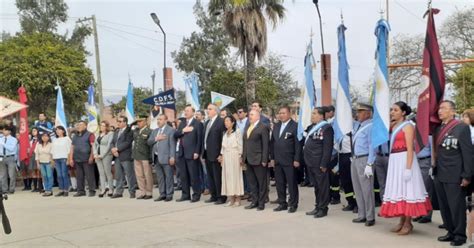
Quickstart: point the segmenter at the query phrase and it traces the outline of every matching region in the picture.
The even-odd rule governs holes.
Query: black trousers
[[[466,193],[460,185],[460,183],[442,183],[435,177],[434,184],[438,198],[439,205],[443,222],[446,226],[449,235],[453,236],[455,240],[466,241],[466,198],[465,200]]]
[[[334,155],[328,166],[329,179],[330,187],[330,199],[333,200],[340,200],[340,181],[339,172],[335,173],[331,170],[338,164],[338,155]]]
[[[88,188],[89,192],[95,192],[96,188],[96,184],[94,168],[94,164],[90,164],[87,162],[75,162],[75,166],[77,183],[77,191],[81,193],[85,193],[85,182],[87,179]]]
[[[351,176],[351,153],[340,153],[339,156],[339,170],[341,187],[343,188],[344,192],[344,196],[350,206],[356,206],[357,204],[355,200],[355,198],[353,186]]]
[[[201,193],[201,187],[199,175],[199,161],[190,159],[180,158],[178,161],[182,190],[182,198],[189,199],[191,195],[190,192],[190,186],[193,190],[192,199],[200,199]]]
[[[206,159],[207,176],[208,180],[209,190],[211,195],[211,199],[217,200],[221,200],[225,201],[226,197],[221,195],[222,187],[222,168],[219,162],[216,161],[212,162]]]
[[[274,168],[275,174],[276,186],[278,198],[278,204],[285,206],[296,207],[298,206],[299,194],[297,178],[297,169],[291,165],[281,165],[277,163]],[[287,202],[287,187],[288,185],[289,199],[287,204]]]
[[[329,171],[324,172],[323,173],[319,167],[308,167],[309,170],[311,174],[314,179],[314,183],[315,203],[316,208],[320,210],[327,210],[330,200],[330,192],[329,175]]]
[[[262,165],[252,165],[248,164],[247,167],[246,173],[251,191],[252,199],[252,204],[256,204],[260,207],[264,207],[267,194],[268,184],[267,179],[269,178],[268,173],[267,167],[263,167]]]

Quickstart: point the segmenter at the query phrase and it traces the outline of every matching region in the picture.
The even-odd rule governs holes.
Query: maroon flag
[[[439,13],[439,9],[432,9],[430,8],[424,16],[428,15],[428,20],[423,57],[422,74],[421,84],[422,82],[421,92],[419,96],[418,101],[416,120],[416,150],[419,151],[428,144],[429,134],[433,133],[435,128],[441,123],[438,116],[438,109],[440,102],[443,99],[445,86],[445,75],[442,60],[439,49],[433,15]]]
[[[20,111],[20,118],[19,139],[19,161],[24,161],[28,159],[28,154],[30,146],[29,139],[28,121],[27,114],[27,109],[25,108]],[[22,85],[18,90],[19,97],[19,101],[24,104],[28,103],[27,102],[27,99],[26,90]]]

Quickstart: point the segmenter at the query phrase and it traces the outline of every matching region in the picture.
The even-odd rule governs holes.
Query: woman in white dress
[[[397,102],[392,107],[390,112],[391,120],[394,124],[391,131],[390,148],[390,152],[385,190],[382,206],[380,210],[380,215],[384,217],[400,217],[400,221],[398,225],[391,230],[399,235],[407,235],[413,230],[412,219],[414,217],[425,216],[432,208],[430,200],[424,184],[420,168],[414,152],[414,141],[415,129],[413,123],[405,120],[405,117],[411,113],[411,109],[405,102]]]
[[[227,196],[229,200],[227,206],[241,206],[240,197],[244,194],[243,179],[242,162],[241,158],[242,152],[242,137],[239,130],[236,127],[236,121],[233,116],[225,116],[224,122],[226,129],[223,137],[221,154],[218,159],[221,163],[222,169],[222,190],[221,194]]]

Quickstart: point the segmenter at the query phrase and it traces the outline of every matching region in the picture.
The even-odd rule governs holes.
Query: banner
[[[134,106],[133,99],[133,86],[131,82],[132,81],[129,81],[127,94],[126,101],[126,109],[125,109],[127,120],[128,118],[128,123],[126,124],[130,124],[134,122],[135,120]]]
[[[58,91],[57,94],[56,111],[55,126],[63,126],[67,131],[67,124],[65,112],[64,103],[62,94],[62,90],[58,83],[58,85],[54,88]]]
[[[224,108],[235,100],[235,98],[225,95],[215,92],[211,91],[211,102],[217,106],[218,108],[222,109]]]
[[[154,96],[147,98],[142,101],[143,103],[152,105],[157,106],[161,106],[161,107],[175,110],[175,105],[176,101],[175,96],[175,92],[174,88],[169,90],[165,91],[158,94]]]
[[[298,117],[299,115],[298,123],[298,127],[297,132],[298,140],[302,140],[304,136],[304,132],[305,128],[311,124],[311,114],[314,107],[315,99],[315,95],[313,75],[313,69],[315,62],[312,51],[312,41],[310,41],[307,50],[305,57],[304,63],[304,67],[305,83],[302,87],[302,100],[300,101],[299,110]]]
[[[98,131],[98,113],[97,108],[95,102],[95,92],[93,84],[92,85],[92,81],[88,88],[88,101],[85,105],[88,118],[88,123],[87,130],[92,133],[94,133]]]
[[[28,153],[29,149],[30,149],[28,124],[27,109],[23,108],[20,112],[19,133],[19,161],[24,161],[29,164],[28,158],[29,160]],[[19,97],[19,101],[23,104],[27,104],[27,97],[26,90],[22,85],[18,90]]]
[[[0,118],[11,115],[19,111],[28,107],[27,105],[13,100],[7,98],[2,96],[0,96]]]
[[[199,78],[197,73],[193,72],[191,72],[189,76],[184,79],[185,83],[185,90],[186,102],[187,104],[191,104],[191,106],[197,110],[201,108],[199,100],[199,91],[198,84]]]

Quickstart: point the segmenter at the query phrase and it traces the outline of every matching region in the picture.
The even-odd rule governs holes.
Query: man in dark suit
[[[294,213],[298,206],[298,199],[299,197],[297,177],[297,169],[300,165],[301,145],[297,138],[297,134],[298,124],[290,118],[291,114],[290,108],[288,106],[280,107],[279,114],[280,122],[275,125],[272,134],[270,146],[271,158],[271,166],[274,166],[277,192],[279,206],[273,210],[276,211],[280,211],[287,210],[289,205],[288,213]],[[287,184],[290,196],[288,204],[286,194]]]
[[[324,120],[325,112],[323,108],[317,106],[312,113],[312,122],[316,124],[311,128],[307,134],[303,151],[305,163],[308,167],[308,170],[314,180],[314,188],[316,200],[315,209],[305,214],[312,215],[316,218],[327,216],[328,209],[328,205],[330,201],[330,193],[329,172],[328,168],[331,158],[334,140],[334,132],[332,127],[328,122]]]
[[[185,116],[186,120],[180,123],[177,131],[175,132],[174,137],[179,140],[178,157],[178,165],[179,167],[182,186],[182,197],[176,201],[180,202],[188,200],[192,202],[199,202],[202,191],[201,193],[201,186],[199,176],[199,165],[200,167],[199,159],[202,147],[203,131],[203,124],[195,119],[194,118],[195,109],[188,105],[185,109]],[[193,191],[192,199],[190,193],[190,187],[192,187]]]
[[[116,185],[115,191],[111,198],[118,198],[122,197],[124,185],[125,177],[127,178],[129,194],[130,194],[130,198],[135,198],[135,191],[137,186],[133,163],[132,152],[133,133],[130,127],[127,123],[128,121],[127,117],[123,116],[118,118],[118,129],[114,134],[111,151],[114,156],[115,165],[115,169]]]
[[[226,197],[221,195],[222,177],[222,169],[220,164],[217,159],[221,152],[221,148],[222,144],[223,134],[225,130],[223,119],[218,116],[219,111],[217,106],[211,103],[209,104],[207,109],[209,118],[205,125],[204,137],[203,152],[203,157],[206,161],[206,165],[208,176],[208,182],[211,196],[212,197],[204,202],[209,203],[215,202],[216,205],[223,204],[226,202]]]
[[[254,101],[251,106],[251,110],[256,110],[260,115],[260,122],[267,126],[269,129],[270,125],[270,119],[264,115],[263,114],[262,112],[263,108],[260,102],[256,101]]]
[[[260,122],[260,113],[255,110],[251,110],[249,116],[249,127],[247,127],[243,135],[243,160],[247,165],[247,175],[252,194],[252,204],[244,208],[249,209],[257,208],[259,211],[264,210],[265,203],[265,199],[267,195],[267,166],[269,155],[269,131],[268,126]]]
[[[434,140],[434,146],[436,162],[434,169],[434,184],[438,198],[442,218],[448,232],[445,236],[438,237],[438,240],[442,242],[451,242],[451,246],[460,246],[466,242],[466,205],[465,194],[467,186],[470,184],[471,177],[474,171],[472,156],[474,149],[470,139],[470,127],[454,119],[455,113],[455,104],[451,101],[446,100],[441,102],[438,112],[439,118],[443,124],[435,131]]]

